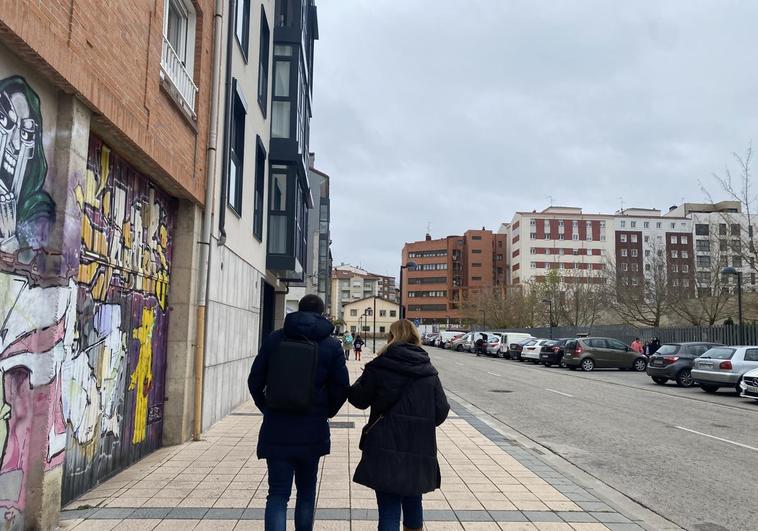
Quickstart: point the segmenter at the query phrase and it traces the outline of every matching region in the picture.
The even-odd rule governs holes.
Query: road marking
[[[465,365],[464,364],[459,362],[456,362],[456,365],[461,366]]]
[[[758,448],[747,445],[737,442],[733,441],[723,438],[711,435],[697,431],[683,427],[679,426],[675,426],[675,428],[695,434],[728,443],[733,445],[751,450],[758,452]]]
[[[492,372],[487,371],[487,373],[494,376],[501,377],[502,375]]]
[[[562,392],[555,390],[547,388],[544,390],[551,392],[564,396],[572,398],[574,397],[573,395]]]

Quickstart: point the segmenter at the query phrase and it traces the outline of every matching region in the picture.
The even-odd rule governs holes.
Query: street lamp
[[[553,337],[553,333],[552,304],[552,299],[542,299],[542,301],[541,302],[549,305],[549,317],[550,335],[550,339],[554,338]]]
[[[738,319],[740,331],[740,344],[744,345],[745,343],[743,321],[742,294],[742,289],[741,272],[732,267],[725,267],[720,271],[724,275],[735,275],[737,279],[738,313]]]
[[[373,298],[373,345],[372,349],[375,355],[376,353],[376,294]]]
[[[369,328],[368,322],[368,316],[370,316],[371,308],[370,306],[364,310],[364,314],[366,317],[365,322],[366,328]]]
[[[417,266],[416,262],[410,261],[406,264],[400,266],[400,286],[399,309],[399,318],[402,319],[405,317],[405,314],[403,302],[403,270],[407,268],[414,270]]]

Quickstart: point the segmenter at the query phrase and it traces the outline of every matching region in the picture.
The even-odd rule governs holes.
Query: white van
[[[518,332],[504,332],[501,334],[502,338],[500,342],[499,347],[496,353],[497,357],[501,358],[505,358],[508,354],[509,349],[511,344],[519,342],[528,339],[532,338],[531,334]]]

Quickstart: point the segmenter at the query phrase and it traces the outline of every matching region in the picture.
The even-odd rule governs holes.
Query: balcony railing
[[[164,74],[171,82],[177,90],[182,99],[189,109],[190,113],[195,117],[195,100],[198,89],[183,62],[175,51],[164,34],[161,64],[161,69]]]

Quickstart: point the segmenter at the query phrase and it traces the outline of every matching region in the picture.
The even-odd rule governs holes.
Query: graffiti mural
[[[42,117],[39,98],[22,77],[15,76],[0,81],[0,251],[13,252],[24,247],[40,248],[55,217],[55,208],[52,198],[43,188],[47,173],[47,164],[42,143]]]
[[[63,363],[62,411],[69,430],[64,469],[63,501],[69,501],[161,444],[168,322],[167,296],[170,276],[171,240],[176,207],[173,201],[96,138],[91,137],[85,180],[74,192],[82,217],[81,261],[77,285],[76,353]]]
[[[66,442],[66,431],[61,404],[61,374],[63,365],[75,351],[76,283],[62,271],[48,272],[39,266],[58,253],[49,248],[48,236],[55,219],[55,204],[50,194],[45,190],[48,168],[43,143],[44,128],[40,98],[23,77],[15,76],[0,80],[0,507],[5,525],[22,527],[28,481],[33,467],[48,470],[61,465]]]

